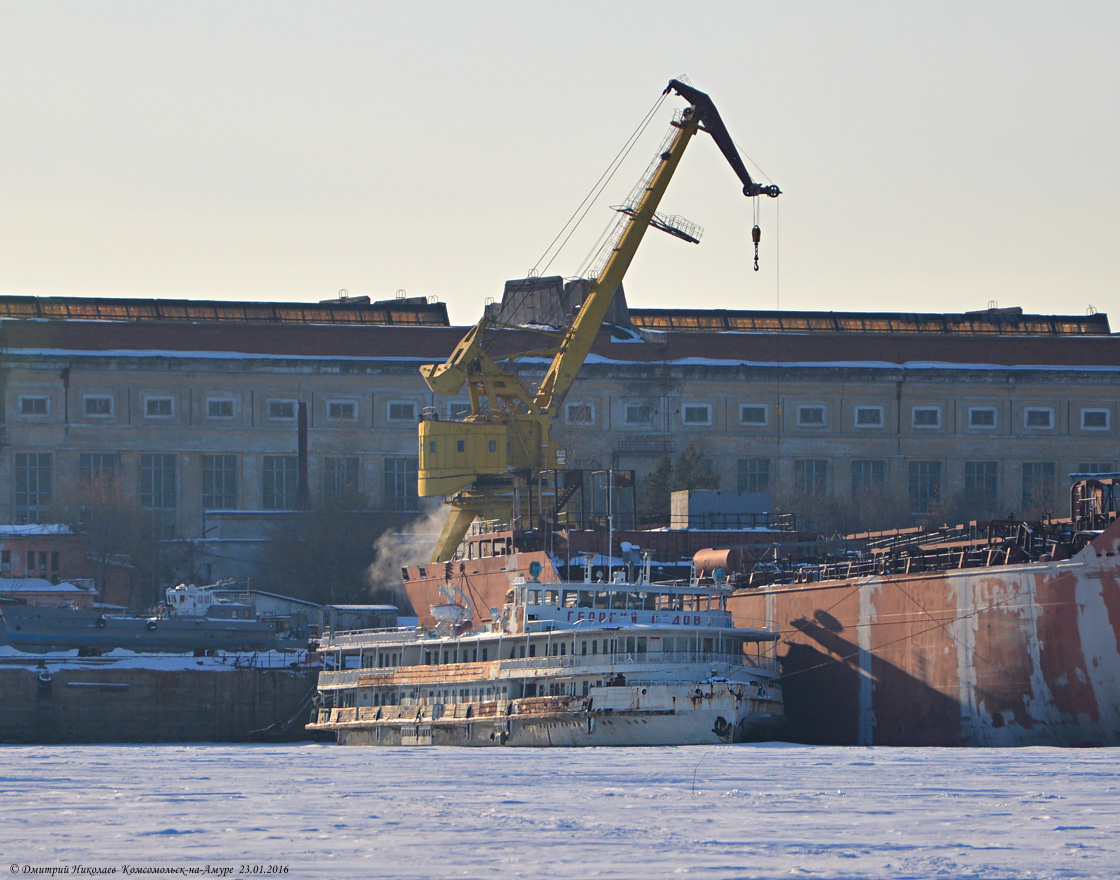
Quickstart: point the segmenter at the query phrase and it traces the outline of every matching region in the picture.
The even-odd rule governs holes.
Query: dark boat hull
[[[4,635],[11,646],[27,651],[40,651],[52,648],[74,648],[87,651],[105,651],[121,648],[142,652],[237,651],[270,650],[277,646],[276,630],[269,622],[252,619],[218,619],[203,617],[140,618],[104,615],[94,610],[88,610],[28,605],[10,605],[3,609]]]

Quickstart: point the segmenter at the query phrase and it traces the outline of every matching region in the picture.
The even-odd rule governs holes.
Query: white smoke
[[[403,609],[408,607],[408,601],[403,589],[401,570],[404,566],[428,563],[444,524],[451,511],[450,506],[441,502],[432,503],[421,501],[422,510],[419,516],[402,527],[387,530],[374,541],[375,559],[365,572],[371,590],[387,590],[397,597],[397,605]]]

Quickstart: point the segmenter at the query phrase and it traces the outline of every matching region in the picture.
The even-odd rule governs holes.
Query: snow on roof
[[[59,523],[51,524],[0,524],[0,536],[31,536],[54,535],[66,535],[73,534],[72,529],[67,525]]]
[[[66,582],[55,584],[44,578],[0,578],[0,592],[7,593],[34,592],[79,592],[84,593],[88,591],[72,583]]]

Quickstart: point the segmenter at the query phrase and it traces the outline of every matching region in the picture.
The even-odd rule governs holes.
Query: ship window
[[[566,656],[567,653],[566,648],[566,643],[561,642],[559,648],[560,648],[559,652],[561,656]]]
[[[457,440],[457,452],[461,453],[465,451],[465,441],[460,439],[461,440]]]
[[[545,605],[556,606],[558,603],[558,592],[554,590],[545,590]]]
[[[528,657],[536,657],[536,645],[531,643],[528,647]]]
[[[591,655],[598,655],[598,640],[591,640]]]
[[[586,656],[587,652],[587,644],[586,640],[581,642],[581,654]]]
[[[481,660],[485,662],[488,660],[488,651],[487,647],[483,646],[481,650]]]
[[[593,593],[589,591],[579,591],[579,603],[578,607],[585,608],[593,607]]]
[[[563,594],[563,607],[570,608],[578,607],[579,593],[575,591],[565,591]]]

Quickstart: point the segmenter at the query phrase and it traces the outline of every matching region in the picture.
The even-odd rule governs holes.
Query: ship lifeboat
[[[465,605],[454,602],[448,602],[430,606],[431,613],[437,624],[448,624],[452,626],[460,624],[469,613],[469,609]]]

